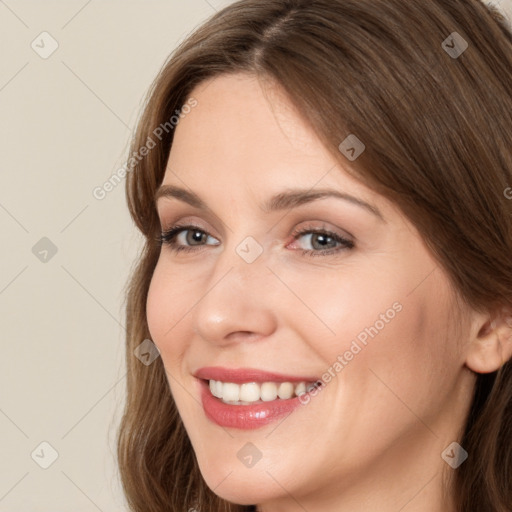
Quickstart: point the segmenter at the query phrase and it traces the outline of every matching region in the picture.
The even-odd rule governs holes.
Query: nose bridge
[[[197,333],[206,339],[219,342],[226,339],[231,333],[240,332],[248,332],[269,335],[275,327],[275,320],[271,305],[268,299],[268,280],[272,273],[266,267],[267,261],[262,245],[252,237],[247,237],[238,243],[226,245],[225,249],[216,257],[204,294],[194,309],[194,326]]]
[[[249,282],[256,278],[256,280],[261,279],[262,275],[269,271],[266,267],[268,258],[265,253],[263,245],[251,236],[246,236],[242,238],[232,233],[231,236],[232,240],[227,242],[224,249],[218,256],[215,263],[215,267],[212,272],[212,282],[216,282],[224,276],[235,283]]]

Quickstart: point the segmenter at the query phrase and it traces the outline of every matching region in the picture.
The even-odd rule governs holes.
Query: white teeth
[[[223,397],[222,396],[223,383],[220,381],[213,381],[215,385],[215,393],[214,395],[219,398]]]
[[[222,388],[222,398],[226,401],[238,401],[240,398],[240,386],[234,383],[223,383]]]
[[[222,398],[223,394],[222,393],[222,386],[223,386],[222,382],[218,381],[210,380],[209,383],[210,390],[213,396],[217,397],[218,398]]]
[[[264,401],[271,401],[276,399],[278,395],[278,389],[276,384],[272,382],[266,382],[261,385],[261,400]]]
[[[245,383],[240,386],[240,390],[239,399],[241,401],[250,402],[254,402],[260,400],[260,386],[256,383]]]
[[[303,382],[302,382],[298,384],[295,389],[295,393],[298,397],[300,394],[304,394],[306,391],[306,384]]]
[[[227,403],[234,405],[246,405],[260,401],[266,402],[278,399],[289,399],[295,396],[299,396],[314,387],[314,383],[301,382],[297,384],[289,382],[273,383],[275,382],[265,382],[260,384],[255,382],[239,384],[212,380],[209,380],[209,387],[212,395]]]
[[[294,387],[292,383],[286,382],[284,382],[279,385],[278,394],[278,395],[280,399],[288,399],[292,397],[294,392]]]

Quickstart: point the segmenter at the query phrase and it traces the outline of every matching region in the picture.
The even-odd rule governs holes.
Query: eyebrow
[[[310,203],[314,201],[330,197],[344,200],[362,208],[371,213],[384,222],[386,222],[385,218],[377,207],[349,194],[331,189],[309,190],[294,189],[286,192],[278,193],[265,202],[262,206],[263,211],[266,213],[296,208],[302,205]],[[156,203],[162,197],[178,199],[198,209],[212,211],[201,198],[193,192],[173,185],[163,185],[156,191],[155,198]]]

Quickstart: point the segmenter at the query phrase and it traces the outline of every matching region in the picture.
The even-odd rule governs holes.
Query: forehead
[[[293,107],[282,91],[275,84],[263,83],[253,75],[237,74],[233,75],[223,75],[202,83],[189,95],[199,103],[190,113],[182,118],[176,128],[164,182],[170,181],[173,173],[199,181],[208,177],[208,181],[226,179],[234,184],[242,179],[263,181],[267,184],[279,181],[280,176],[286,181],[301,180],[305,185],[325,174],[337,163],[316,136],[314,131]]]
[[[389,209],[388,202],[348,173],[343,167],[349,162],[343,157],[336,158],[323,145],[305,119],[299,114],[280,87],[274,83],[260,81],[256,76],[244,74],[220,75],[202,83],[191,92],[190,96],[197,101],[197,106],[178,123],[164,178],[163,185],[172,185],[190,189],[207,200],[215,198],[215,202],[227,200],[234,206],[234,196],[241,198],[245,197],[260,204],[271,196],[292,188],[310,190],[329,188],[358,196],[362,200],[373,203],[382,211]]]
[[[299,160],[305,156],[327,160],[327,153],[311,128],[293,107],[283,92],[274,84],[263,83],[254,76],[243,74],[223,75],[200,84],[191,94],[199,103],[191,113],[183,118],[177,126],[173,147],[173,158],[184,158],[181,153],[185,151],[188,162],[196,157],[201,158],[208,154],[209,161],[217,160],[238,162],[243,159],[247,163],[266,163],[273,159],[286,158],[292,161]]]

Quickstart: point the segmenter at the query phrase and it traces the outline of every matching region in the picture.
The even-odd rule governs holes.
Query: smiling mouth
[[[231,405],[241,405],[241,406],[274,401],[286,400],[300,396],[316,387],[316,382],[301,382],[297,383],[287,382],[249,382],[240,384],[209,379],[201,379],[208,385],[211,395],[217,398],[224,403]]]

